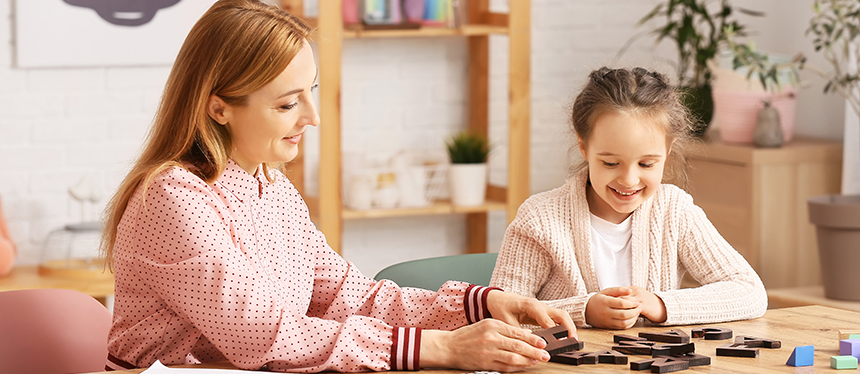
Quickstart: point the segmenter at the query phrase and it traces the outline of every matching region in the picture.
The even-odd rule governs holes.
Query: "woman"
[[[370,280],[331,250],[309,219],[306,205],[288,180],[270,165],[293,160],[305,128],[320,124],[311,93],[317,72],[308,39],[310,30],[301,20],[256,0],[220,0],[191,29],[170,74],[149,139],[141,155],[109,205],[103,248],[116,273],[114,323],[109,336],[109,368],[145,367],[159,359],[164,365],[228,360],[238,368],[302,371],[416,370],[425,366],[512,371],[550,359],[543,341],[517,325],[521,321],[549,327],[558,322],[574,331],[575,327],[567,314],[535,300],[461,282],[448,282],[437,292],[397,287],[393,282]]]

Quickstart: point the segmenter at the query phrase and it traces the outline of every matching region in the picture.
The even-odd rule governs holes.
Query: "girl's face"
[[[267,85],[249,95],[246,105],[240,106],[229,105],[215,95],[210,99],[209,112],[213,119],[227,127],[233,147],[229,155],[238,165],[251,174],[255,174],[258,164],[272,162],[288,162],[295,158],[298,152],[298,145],[307,126],[317,126],[320,120],[316,110],[312,93],[315,83],[317,71],[310,45],[306,42],[304,46],[280,75]]]
[[[656,192],[661,182],[668,151],[666,135],[651,117],[612,112],[608,112],[598,116],[593,125],[592,135],[585,143],[581,138],[579,144],[580,151],[588,164],[590,184],[586,194],[590,210],[595,215],[609,222],[620,223],[645,201]]]

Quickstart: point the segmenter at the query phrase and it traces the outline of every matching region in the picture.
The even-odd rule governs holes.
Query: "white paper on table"
[[[237,369],[223,369],[201,368],[170,368],[157,361],[156,361],[147,369],[140,374],[225,374],[248,373],[248,371]]]

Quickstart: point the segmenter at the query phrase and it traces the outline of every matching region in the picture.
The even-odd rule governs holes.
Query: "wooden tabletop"
[[[832,372],[830,365],[830,357],[839,354],[838,343],[838,330],[857,330],[860,326],[860,313],[852,311],[820,306],[805,306],[801,307],[768,310],[764,317],[754,320],[717,324],[705,325],[731,328],[735,336],[742,335],[779,340],[782,344],[781,349],[772,349],[760,348],[760,357],[754,358],[718,357],[715,353],[716,347],[727,344],[729,340],[718,341],[698,339],[690,339],[696,344],[696,352],[711,357],[711,365],[691,368],[686,372],[732,373],[805,373]],[[590,352],[610,349],[613,344],[613,334],[638,335],[639,332],[654,332],[667,331],[672,328],[648,327],[638,327],[624,331],[593,329],[581,329],[578,333],[580,338],[585,344],[584,352]],[[556,374],[574,372],[601,373],[631,373],[630,365],[618,365],[604,364],[573,366],[551,363],[542,363],[523,371],[529,373]],[[792,367],[785,364],[795,346],[815,345],[814,365],[810,367]],[[233,368],[229,363],[217,364],[182,366],[177,367]],[[469,372],[464,370],[423,370],[421,371],[443,374],[459,374]],[[115,374],[126,374],[141,373],[143,369],[109,372]],[[629,361],[643,360],[648,356],[630,355]],[[682,329],[689,334],[693,326],[683,326]],[[409,372],[391,372],[404,374]]]
[[[113,276],[109,274],[87,279],[88,278],[69,278],[65,277],[41,275],[38,270],[38,266],[16,266],[9,274],[0,278],[0,291],[4,291],[24,289],[51,288],[72,289],[89,295],[101,300],[114,293],[114,280]]]

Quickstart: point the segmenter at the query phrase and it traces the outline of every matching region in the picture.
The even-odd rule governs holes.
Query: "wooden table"
[[[692,367],[688,372],[731,373],[802,373],[831,372],[829,356],[838,355],[838,330],[857,330],[860,325],[860,313],[852,311],[820,306],[804,306],[800,307],[768,310],[764,317],[755,320],[707,325],[732,328],[734,336],[743,335],[780,340],[783,347],[779,349],[771,349],[761,348],[759,358],[719,357],[715,355],[716,347],[729,343],[729,340],[717,341],[708,341],[701,339],[691,339],[696,343],[696,353],[711,356],[712,362],[710,366]],[[592,329],[583,329],[578,332],[580,339],[585,342],[585,352],[611,349],[613,335],[618,334],[636,335],[643,330],[651,332],[669,330],[670,328],[651,327],[637,328],[623,331]],[[628,365],[614,365],[606,364],[571,366],[553,363],[542,363],[523,371],[527,373],[555,374],[577,372],[603,373],[607,372],[632,373]],[[814,366],[796,368],[785,365],[794,347],[803,345],[815,345]],[[233,368],[229,363],[218,364],[183,366],[179,367]],[[469,372],[464,370],[424,370],[423,371],[444,374],[457,374]],[[132,370],[109,372],[115,374],[130,374],[143,372],[144,368]],[[646,356],[629,355],[629,361],[645,360]],[[691,326],[680,327],[689,334]]]
[[[821,305],[836,308],[851,310],[860,312],[860,301],[846,301],[827,298],[825,295],[823,286],[810,286],[808,287],[770,289],[767,290],[769,307],[776,308],[781,308],[812,305]]]
[[[112,275],[99,278],[100,279],[77,279],[40,275],[36,266],[15,266],[11,273],[0,278],[0,292],[4,291],[24,289],[53,288],[69,289],[78,291],[94,297],[104,304],[107,302],[107,298],[114,294],[114,279]]]

